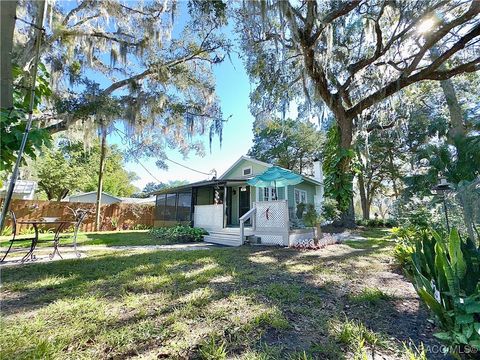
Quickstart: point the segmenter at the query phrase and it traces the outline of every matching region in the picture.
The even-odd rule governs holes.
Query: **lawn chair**
[[[80,257],[81,255],[77,250],[77,238],[78,232],[81,226],[81,225],[86,218],[91,212],[90,210],[78,209],[69,208],[73,213],[75,218],[74,233],[73,241],[74,249],[75,252],[77,257]]]
[[[15,213],[14,213],[11,209],[9,213],[11,218],[12,224],[12,238],[10,241],[9,247],[0,261],[1,262],[3,262],[9,253],[12,249],[13,244],[16,242],[24,242],[29,240],[33,240],[31,238],[27,239],[21,238],[23,239],[16,239],[17,231],[17,221]]]

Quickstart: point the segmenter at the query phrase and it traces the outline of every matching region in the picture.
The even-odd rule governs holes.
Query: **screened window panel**
[[[166,200],[165,213],[164,220],[169,221],[176,221],[176,200],[177,196],[176,192],[171,194],[167,194],[166,196]]]
[[[157,195],[156,200],[156,219],[159,220],[164,220],[165,210],[165,203],[166,195],[164,194],[160,194],[162,195]]]
[[[307,199],[307,195],[306,191],[297,189],[296,188],[294,192],[295,200],[295,204],[303,203],[306,204]]]
[[[191,193],[179,193],[178,195],[177,216],[177,221],[190,221],[191,205]]]

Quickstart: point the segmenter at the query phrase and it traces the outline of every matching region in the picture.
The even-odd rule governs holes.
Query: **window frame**
[[[250,166],[242,168],[242,176],[251,176],[253,174],[253,170],[252,166]],[[245,170],[249,170],[249,173],[247,174],[245,174]]]
[[[273,201],[275,197],[276,198],[278,199],[278,189],[277,189],[274,187],[263,187],[263,201]],[[267,197],[266,195],[267,192]]]
[[[294,188],[294,199],[295,207],[300,203],[308,204],[307,203],[307,192],[308,191],[297,188]],[[297,191],[299,194],[299,202],[297,202]],[[304,195],[304,200],[306,201],[302,201],[302,195]]]

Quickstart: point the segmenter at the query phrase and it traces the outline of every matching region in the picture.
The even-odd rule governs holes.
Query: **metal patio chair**
[[[30,241],[34,239],[32,238],[23,239],[18,239],[16,238],[17,232],[17,219],[15,213],[11,210],[10,209],[9,213],[12,223],[12,237],[10,241],[10,243],[7,250],[0,261],[1,262],[3,262],[12,249],[14,243],[17,242],[21,242]],[[24,250],[23,247],[22,250]]]

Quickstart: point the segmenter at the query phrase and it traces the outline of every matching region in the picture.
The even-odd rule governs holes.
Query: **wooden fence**
[[[82,224],[81,231],[88,232],[94,231],[95,213],[95,204],[89,203],[66,202],[50,201],[24,200],[14,199],[11,204],[10,209],[14,211],[18,221],[38,219],[45,217],[55,217],[68,220],[73,220],[73,214],[72,209],[79,209],[90,210],[91,212]],[[101,210],[101,231],[123,230],[144,228],[153,226],[154,214],[154,204],[134,204],[116,203],[118,204],[102,205]],[[26,231],[31,225],[17,225],[17,232]],[[11,222],[8,218],[5,226],[11,226]]]

